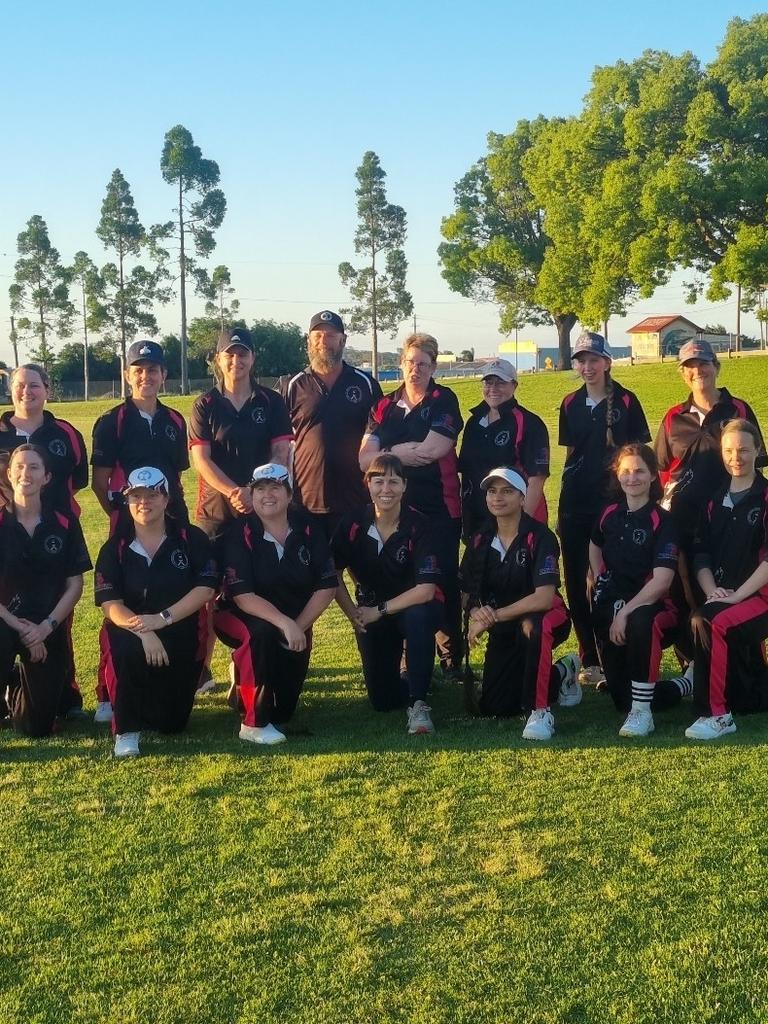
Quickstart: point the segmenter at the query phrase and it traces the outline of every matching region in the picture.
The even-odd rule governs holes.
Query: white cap
[[[516,382],[518,378],[516,369],[512,363],[505,359],[499,358],[486,365],[481,376],[483,380],[490,376],[497,376],[502,380],[508,382]]]
[[[486,490],[490,484],[494,479],[502,479],[519,491],[525,496],[527,492],[527,485],[523,477],[516,470],[506,467],[499,467],[490,471],[483,479],[480,485],[482,490]]]
[[[284,465],[273,463],[268,463],[257,467],[253,471],[251,482],[252,486],[263,481],[273,481],[277,483],[282,483],[291,488],[290,478],[288,470]]]
[[[167,495],[169,491],[169,486],[168,481],[164,474],[156,467],[144,466],[134,470],[129,474],[124,491],[128,492],[134,489],[144,488],[152,490],[164,491]]]

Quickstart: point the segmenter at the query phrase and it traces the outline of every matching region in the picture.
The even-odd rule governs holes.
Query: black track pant
[[[589,565],[589,543],[596,516],[565,513],[561,511],[558,520],[558,533],[560,540],[567,601],[578,642],[582,662],[585,666],[598,665],[598,654],[592,624],[587,584]]]
[[[443,619],[436,636],[437,647],[441,662],[453,669],[460,671],[463,657],[462,614],[460,589],[458,580],[459,548],[461,533],[461,520],[447,517],[430,519],[430,535],[441,572],[440,586],[443,596]]]
[[[678,613],[671,601],[663,601],[637,608],[627,618],[625,645],[615,645],[609,638],[609,630],[614,617],[614,608],[610,602],[596,604],[593,610],[593,624],[608,688],[617,708],[626,713],[632,706],[631,682],[650,682],[658,679],[663,649],[674,643],[678,632]]]
[[[233,650],[233,659],[236,669],[239,695],[244,713],[243,725],[260,727],[287,722],[295,711],[308,669],[311,650],[311,630],[307,634],[307,646],[303,652],[293,652],[285,648],[283,634],[273,625],[260,618],[248,615],[241,610],[227,609],[214,611],[214,627],[217,637]]]
[[[557,697],[561,679],[552,664],[552,649],[564,642],[570,633],[570,619],[561,601],[546,614],[532,614],[520,620],[496,624],[488,632],[488,642],[484,665],[479,709],[481,714],[492,716],[512,716],[548,707]]]
[[[192,708],[205,654],[205,619],[203,610],[188,619],[159,631],[157,635],[168,653],[170,665],[157,667],[148,665],[141,640],[131,631],[119,628],[107,621],[103,622],[100,640],[108,697],[113,707],[113,732],[117,734],[153,729],[163,733],[178,733],[186,727]]]
[[[67,635],[61,626],[52,633],[45,642],[47,657],[45,661],[34,663],[29,659],[29,653],[16,632],[0,621],[0,693],[9,688],[7,703],[14,727],[20,732],[33,737],[51,735],[66,681]],[[13,668],[19,658],[17,670]]]
[[[374,708],[380,712],[404,707],[416,700],[425,700],[430,685],[435,649],[434,634],[442,616],[441,602],[433,600],[384,617],[367,627],[365,634],[357,634],[357,641],[361,656],[365,681],[369,697]],[[404,640],[406,649],[407,680],[401,678],[400,667]]]
[[[768,599],[759,594],[737,604],[714,602],[706,604],[695,613],[692,620],[700,624],[693,630],[695,647],[694,664],[694,706],[700,717],[719,716],[731,711],[750,712],[768,709],[768,673],[763,655],[762,644],[768,636]]]

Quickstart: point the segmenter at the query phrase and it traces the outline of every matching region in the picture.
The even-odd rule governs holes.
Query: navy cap
[[[585,331],[581,334],[576,342],[573,353],[572,358],[576,358],[579,355],[592,353],[603,357],[612,361],[612,353],[606,341],[603,336],[594,332]]]
[[[222,352],[239,345],[247,349],[251,352],[254,352],[254,343],[250,331],[245,328],[238,327],[222,330],[219,335],[216,348],[216,352]]]
[[[338,314],[329,310],[324,310],[315,314],[310,321],[309,332],[318,327],[329,326],[341,332],[345,333],[344,323]]]
[[[131,366],[141,362],[148,362],[165,366],[164,352],[162,346],[156,342],[149,340],[141,340],[132,343],[127,351],[126,360],[126,365]]]
[[[162,472],[155,467],[145,466],[133,470],[129,475],[124,489],[124,493],[128,493],[135,489],[145,488],[151,490],[156,490],[168,494],[169,490],[168,480]]]
[[[716,361],[716,355],[710,343],[702,339],[694,339],[683,344],[679,350],[678,357],[678,364],[682,365],[690,360],[696,360],[713,363]]]

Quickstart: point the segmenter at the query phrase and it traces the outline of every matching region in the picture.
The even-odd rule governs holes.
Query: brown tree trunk
[[[571,368],[571,357],[570,336],[577,319],[576,314],[560,314],[552,316],[558,332],[558,345],[559,349],[558,370],[564,370]]]
[[[186,275],[183,203],[183,196],[182,179],[179,178],[179,201],[180,277],[181,332],[180,346],[181,368],[181,391],[184,395],[189,394],[187,347],[187,317],[186,294]]]

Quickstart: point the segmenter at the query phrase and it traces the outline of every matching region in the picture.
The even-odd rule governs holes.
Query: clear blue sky
[[[159,174],[163,134],[178,122],[188,127],[205,155],[219,162],[229,209],[211,262],[229,265],[245,316],[292,320],[305,328],[312,312],[347,301],[335,268],[341,260],[354,260],[355,170],[365,150],[375,149],[386,172],[389,198],[407,210],[409,277],[419,327],[437,335],[442,347],[492,352],[500,340],[495,307],[477,305],[450,292],[440,276],[436,255],[441,218],[452,211],[453,185],[484,151],[487,131],[509,132],[520,118],[577,113],[595,65],[636,58],[644,49],[691,50],[705,63],[713,58],[731,17],[757,14],[762,7],[751,3],[647,0],[641,4],[542,2],[408,3],[179,3],[139,1],[128,6],[44,3],[7,5],[1,22],[0,99],[4,141],[0,173],[0,358],[10,358],[7,287],[11,282],[18,233],[32,214],[42,215],[64,260],[83,248],[99,263],[107,259],[94,233],[106,185],[114,168],[119,166],[130,183],[144,225],[169,218],[173,195]],[[651,313],[684,312],[694,320],[735,322],[735,302],[686,308],[678,281],[631,311],[629,322]],[[178,329],[176,303],[159,312],[162,332]],[[622,343],[624,322],[611,324],[611,341]],[[555,335],[542,329],[523,332],[544,342]],[[756,329],[748,317],[742,329]]]

